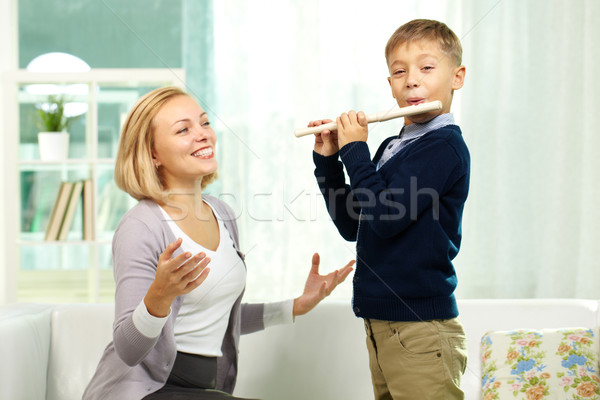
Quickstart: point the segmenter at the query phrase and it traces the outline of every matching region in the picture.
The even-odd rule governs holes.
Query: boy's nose
[[[414,71],[409,71],[406,78],[406,85],[408,88],[412,88],[420,86],[420,78],[419,74]]]
[[[409,77],[406,82],[406,86],[409,88],[419,87],[420,83],[420,82],[418,79]]]

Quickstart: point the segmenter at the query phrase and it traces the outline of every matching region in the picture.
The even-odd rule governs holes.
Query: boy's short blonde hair
[[[462,62],[462,47],[460,41],[453,31],[445,24],[439,21],[424,19],[415,19],[399,27],[389,39],[385,49],[386,60],[389,66],[389,58],[391,54],[398,46],[418,40],[430,40],[438,43],[441,51],[450,57],[456,64],[456,66],[460,66]]]
[[[182,88],[172,86],[156,89],[139,98],[129,113],[122,129],[117,155],[114,173],[114,179],[119,188],[138,200],[149,199],[159,202],[164,202],[169,194],[161,179],[160,172],[154,165],[152,153],[154,142],[153,121],[159,110],[168,100],[177,96],[190,96]],[[216,172],[202,178],[201,188],[203,189],[215,180],[217,176]]]

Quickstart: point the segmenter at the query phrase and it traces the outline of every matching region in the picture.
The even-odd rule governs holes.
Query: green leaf
[[[535,384],[539,383],[539,379],[538,377],[534,377],[528,382],[532,385],[537,385]]]
[[[38,104],[37,108],[38,124],[39,129],[49,132],[59,132],[67,130],[72,122],[80,117],[66,117],[64,114],[64,108],[67,101],[64,96],[49,96],[46,102],[47,104],[47,109],[42,108],[42,104]]]

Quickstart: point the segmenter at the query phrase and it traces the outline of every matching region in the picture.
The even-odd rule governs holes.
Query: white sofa
[[[373,398],[371,388],[362,320],[354,318],[349,303],[325,302],[308,315],[298,318],[294,325],[275,327],[265,331],[242,337],[237,395],[257,397],[266,400],[363,400]],[[112,305],[75,304],[69,305],[16,304],[0,307],[0,353],[3,359],[0,368],[0,400],[78,400],[95,369],[100,356],[111,335],[113,312]],[[532,300],[459,300],[461,318],[466,328],[469,350],[469,361],[462,385],[468,400],[479,399],[480,386],[479,339],[488,330],[533,329],[570,327],[596,327],[599,323],[599,302],[595,300],[553,299]]]

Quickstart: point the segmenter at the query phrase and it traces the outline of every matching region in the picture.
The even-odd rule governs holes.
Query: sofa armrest
[[[12,304],[0,307],[0,353],[3,359],[0,365],[0,398],[15,400],[46,400],[47,371],[50,341],[50,317],[53,306],[45,304]]]

